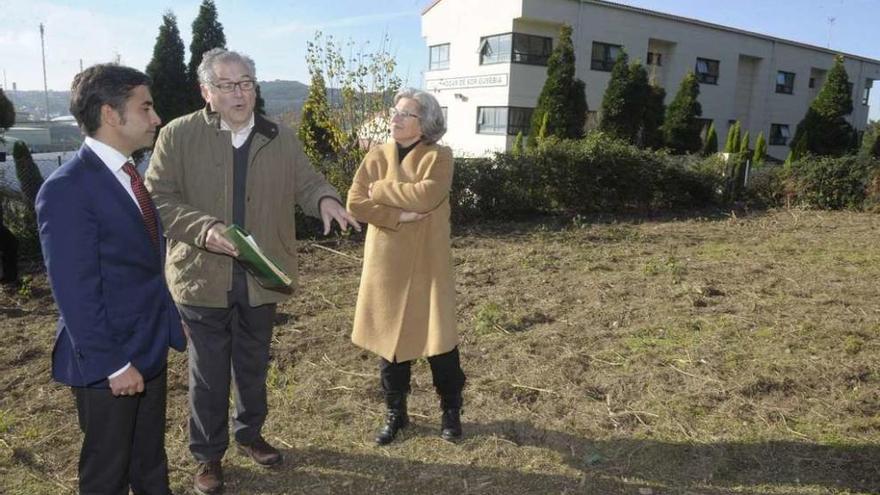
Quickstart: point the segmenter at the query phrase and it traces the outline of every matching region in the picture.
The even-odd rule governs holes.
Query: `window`
[[[795,73],[780,71],[778,71],[776,81],[776,93],[789,94],[793,94],[794,83],[795,77]]]
[[[500,35],[485,37],[481,39],[480,50],[480,65],[509,62],[512,48],[510,34]]]
[[[873,83],[873,79],[866,79],[865,84],[862,95],[862,99],[861,101],[862,105],[868,105],[869,103],[870,94],[872,87]]]
[[[480,65],[509,62],[536,65],[546,65],[552,51],[552,38],[521,33],[509,33],[481,38],[480,49]]]
[[[778,145],[783,146],[787,145],[788,141],[790,137],[789,125],[779,124],[771,124],[771,128],[769,138],[769,145]]]
[[[513,33],[513,55],[512,62],[519,63],[537,65],[547,65],[547,63],[552,51],[552,38],[519,33]]]
[[[444,106],[441,107],[441,111],[443,116],[444,124],[445,122],[448,127],[448,107]]]
[[[656,52],[650,52],[650,50],[647,54],[647,65],[662,66],[662,53]]]
[[[696,77],[700,83],[717,85],[718,82],[720,62],[716,60],[697,58],[695,68]]]
[[[816,81],[815,77],[810,77],[808,87],[811,89],[815,88]]]
[[[477,134],[484,134],[515,135],[520,132],[527,135],[533,110],[532,108],[514,107],[478,107],[477,126]]]
[[[604,71],[611,71],[616,60],[622,49],[621,45],[616,45],[599,42],[592,42],[591,70]]]
[[[435,45],[429,47],[429,70],[440,70],[449,68],[449,53],[450,43]]]

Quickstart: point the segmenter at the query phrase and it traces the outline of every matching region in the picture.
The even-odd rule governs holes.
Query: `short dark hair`
[[[101,107],[105,104],[109,105],[124,117],[125,103],[134,88],[141,85],[150,86],[152,81],[147,75],[135,69],[115,64],[97,64],[86,69],[75,76],[71,86],[70,111],[85,134],[93,137],[101,125]]]

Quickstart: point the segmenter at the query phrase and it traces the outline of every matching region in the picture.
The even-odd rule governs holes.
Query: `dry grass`
[[[229,494],[452,493],[487,494],[577,493],[592,494],[851,494],[880,492],[880,306],[877,295],[880,276],[879,217],[871,214],[781,211],[744,217],[601,221],[582,217],[567,225],[532,223],[495,225],[459,232],[454,239],[463,363],[469,380],[465,400],[465,441],[455,446],[437,438],[439,415],[427,364],[414,366],[413,424],[401,441],[382,449],[370,441],[382,415],[375,358],[352,346],[348,339],[359,274],[358,262],[305,244],[302,250],[302,291],[280,310],[269,380],[271,412],[265,436],[285,449],[288,460],[282,468],[264,472],[231,451],[225,459]],[[55,313],[43,276],[35,276],[29,297],[5,295],[0,301],[0,494],[74,493],[79,436],[70,392],[48,378]],[[175,493],[189,493],[192,462],[186,447],[185,357],[177,354],[170,361],[168,450]],[[326,245],[359,257],[362,244],[350,241]]]

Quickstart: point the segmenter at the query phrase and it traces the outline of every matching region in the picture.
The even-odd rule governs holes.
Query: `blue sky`
[[[67,89],[82,60],[84,65],[114,60],[118,55],[123,63],[141,69],[149,62],[163,12],[169,8],[176,14],[184,43],[188,48],[191,25],[201,0],[138,2],[122,0],[0,0],[0,84],[10,88],[15,81],[19,89],[43,89],[38,25],[42,21],[46,25],[47,76],[49,89]],[[420,86],[426,62],[426,48],[420,34],[420,12],[431,0],[384,0],[377,2],[346,0],[267,0],[259,2],[240,0],[215,0],[229,47],[249,54],[255,59],[261,80],[290,79],[308,82],[308,75],[304,59],[306,44],[318,29],[341,40],[351,39],[356,43],[378,43],[386,33],[391,39],[391,52],[396,56],[400,75],[411,85]],[[741,0],[734,2],[695,0],[618,0],[619,2],[825,47],[880,60],[880,30],[875,27],[880,14],[880,0]],[[879,83],[871,96],[871,117],[880,119],[880,87]]]

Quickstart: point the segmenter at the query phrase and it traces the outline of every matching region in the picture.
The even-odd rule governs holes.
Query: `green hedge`
[[[699,208],[716,203],[721,177],[714,169],[703,165],[704,160],[698,157],[673,156],[666,153],[641,149],[601,133],[593,133],[583,140],[567,140],[547,139],[537,147],[521,154],[500,153],[490,158],[456,159],[456,170],[451,199],[454,221],[490,218],[505,218],[540,213],[572,213],[611,212]]]
[[[787,204],[822,209],[853,209],[874,208],[880,198],[878,179],[880,172],[880,160],[866,155],[849,155],[841,157],[817,157],[808,155],[784,167],[778,168],[779,181],[783,189],[782,194]]]

